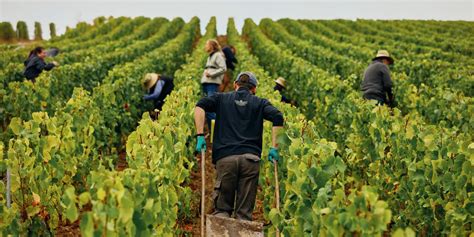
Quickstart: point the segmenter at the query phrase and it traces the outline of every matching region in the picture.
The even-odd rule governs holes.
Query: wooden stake
[[[275,195],[276,195],[276,208],[280,213],[280,197],[279,188],[278,171],[278,162],[275,160],[273,160],[274,168],[275,187],[276,189]],[[278,227],[276,227],[276,237],[280,237],[280,233]]]
[[[205,233],[205,153],[206,155],[204,148],[201,152],[201,177],[202,181],[201,194],[201,236],[206,236]]]

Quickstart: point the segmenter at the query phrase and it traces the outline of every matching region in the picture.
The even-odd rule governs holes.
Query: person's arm
[[[280,157],[278,151],[278,146],[277,137],[280,130],[282,129],[284,120],[281,112],[273,106],[272,107],[271,103],[265,100],[264,103],[264,119],[268,120],[273,122],[272,135],[272,146],[269,150],[268,159],[271,162],[276,165],[280,161]]]
[[[227,69],[224,56],[223,55],[223,54],[218,52],[217,54],[216,52],[216,63],[218,68],[211,73],[208,74],[210,78],[211,77],[216,77],[221,75],[225,73]]]
[[[216,94],[210,97],[205,97],[199,100],[198,104],[197,102],[194,112],[195,118],[196,131],[198,135],[203,133],[204,124],[205,120],[205,112],[214,112],[216,111],[219,95],[220,94]]]
[[[159,97],[163,88],[165,82],[161,80],[159,80],[156,85],[154,90],[152,94],[148,95],[145,95],[144,98],[146,100],[150,100],[155,99]]]
[[[265,100],[264,108],[263,111],[264,115],[264,119],[272,122],[273,123],[272,134],[272,145],[275,149],[276,148],[278,147],[277,140],[278,131],[283,127],[284,119],[282,113],[275,107],[269,102]]]
[[[390,103],[394,100],[392,90],[393,85],[392,82],[389,69],[388,70],[388,66],[384,65],[384,67],[382,67],[382,74],[383,88],[386,93],[387,93],[389,101],[387,102]]]
[[[213,111],[215,110],[218,98],[217,94],[211,97],[207,97],[203,98],[197,103],[195,108],[194,110],[194,114],[196,130],[196,136],[197,140],[196,147],[196,152],[201,152],[206,150],[206,143],[204,133],[205,112],[208,111]]]
[[[278,148],[277,136],[279,132],[282,128],[284,126],[273,126],[272,129],[272,147],[277,148]]]
[[[203,134],[204,132],[205,113],[204,109],[200,107],[196,106],[194,112],[195,122],[196,130],[196,134]]]
[[[56,66],[52,63],[49,63],[47,64],[42,60],[38,58],[33,59],[35,60],[35,65],[36,69],[38,69],[40,71],[44,70],[49,71],[55,67]]]

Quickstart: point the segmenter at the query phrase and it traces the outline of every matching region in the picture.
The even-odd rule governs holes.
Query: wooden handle
[[[278,171],[278,163],[275,159],[273,162],[274,166],[274,170],[275,186],[276,191],[275,194],[276,204],[276,208],[280,213],[280,197],[279,188]],[[276,228],[276,237],[280,237],[280,233],[278,228]]]
[[[206,155],[205,150],[202,150],[201,155],[201,177],[202,181],[201,194],[201,236],[206,236],[205,233],[205,153]]]

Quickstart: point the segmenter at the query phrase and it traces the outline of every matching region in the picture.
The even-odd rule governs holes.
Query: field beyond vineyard
[[[215,17],[206,23],[195,17],[188,22],[180,18],[102,17],[90,24],[82,23],[51,40],[17,44],[0,44],[0,236],[42,236],[46,235],[95,236],[191,236],[200,234],[200,155],[195,156],[194,106],[202,95],[200,80],[207,57],[204,46],[207,39],[218,39],[221,45],[235,45],[238,61],[234,75],[241,71],[252,71],[259,80],[257,95],[268,99],[283,112],[285,120],[284,130],[279,137],[281,161],[279,165],[281,208],[276,210],[273,166],[265,159],[271,144],[271,123],[265,124],[264,138],[255,219],[266,224],[265,235],[273,236],[277,227],[284,236],[472,236],[474,227],[474,23],[465,21],[375,20],[323,20],[263,19],[259,23],[247,18],[242,29],[238,30],[232,17],[227,21],[227,34],[218,36]],[[397,107],[391,108],[363,100],[360,88],[364,71],[379,49],[387,49],[396,62],[390,67]],[[153,104],[143,100],[142,77],[151,72],[174,76],[175,89],[168,97],[158,119],[150,119]],[[53,59],[61,65],[37,78],[36,83],[23,79],[23,62],[32,48],[37,45],[60,48],[61,53]],[[286,78],[289,98],[298,102],[296,107],[280,102],[280,95],[274,91],[274,80],[280,76]],[[214,170],[207,151],[207,207],[211,213]],[[11,208],[7,207],[7,172],[10,176]],[[201,24],[206,24],[205,32],[201,32]]]

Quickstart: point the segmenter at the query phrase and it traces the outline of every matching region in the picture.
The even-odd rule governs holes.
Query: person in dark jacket
[[[152,100],[154,103],[156,109],[161,111],[163,105],[166,97],[171,93],[174,88],[173,78],[158,74],[154,73],[149,73],[145,75],[143,83],[143,87],[148,93],[143,97],[145,101],[146,100]]]
[[[390,75],[390,71],[388,65],[392,65],[395,61],[393,59],[386,50],[379,50],[376,56],[368,67],[364,73],[364,79],[361,85],[362,92],[365,99],[372,100],[376,100],[379,105],[388,104],[386,105],[394,106],[394,96],[392,90],[393,84]]]
[[[229,46],[225,46],[222,50],[224,54],[226,61],[226,65],[228,69],[235,70],[235,66],[234,63],[237,64],[238,62],[237,58],[235,57],[236,53],[236,49],[234,46],[228,45]]]
[[[274,90],[279,91],[281,96],[281,101],[285,103],[292,103],[292,101],[283,94],[283,92],[286,88],[286,80],[284,78],[280,77],[278,77],[275,81],[275,85]]]
[[[29,80],[30,80],[34,83],[43,70],[49,71],[54,68],[54,67],[59,65],[58,63],[54,61],[51,63],[45,63],[44,59],[47,55],[47,54],[46,50],[42,47],[37,47],[31,51],[29,55],[27,60],[24,61],[25,68],[24,72],[24,76]]]
[[[259,173],[259,166],[262,149],[263,120],[268,120],[273,123],[272,138],[272,146],[267,159],[276,165],[279,159],[278,146],[276,137],[284,122],[282,113],[267,100],[255,96],[258,83],[256,78],[251,72],[243,72],[238,75],[234,84],[234,92],[218,93],[210,97],[202,98],[195,107],[195,121],[197,133],[197,140],[196,151],[201,152],[206,149],[206,141],[203,133],[205,118],[205,112],[215,112],[217,116],[213,141],[212,162],[216,165],[217,179],[215,184],[214,197],[215,210],[214,215],[226,217],[231,217],[233,212],[236,219],[252,220],[252,214],[255,203]]]
[[[227,70],[224,76],[223,81],[219,88],[219,92],[223,92],[228,88],[230,81],[232,77],[232,73],[235,69],[235,67],[234,63],[237,64],[238,62],[237,58],[235,57],[236,51],[235,47],[230,45],[223,47],[222,52],[224,53],[227,69],[231,69],[233,71]]]

